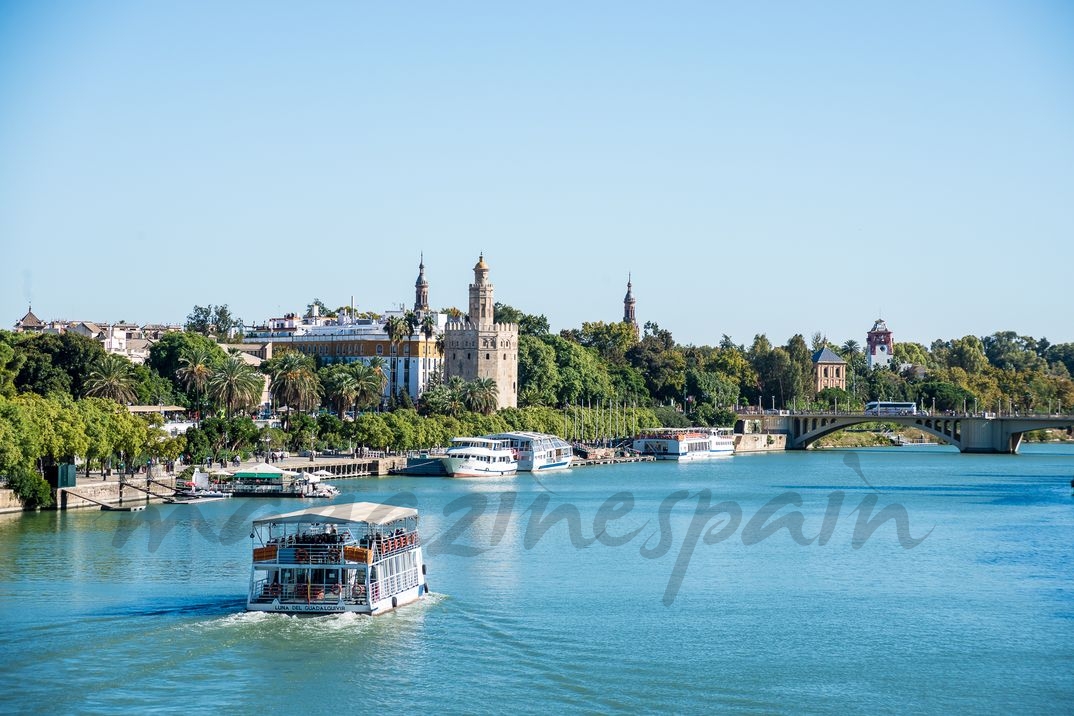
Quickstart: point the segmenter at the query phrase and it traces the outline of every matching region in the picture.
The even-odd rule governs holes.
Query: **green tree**
[[[235,353],[228,356],[220,367],[214,371],[207,384],[207,389],[210,396],[225,407],[228,419],[237,411],[246,409],[257,404],[264,386],[264,380],[257,370],[245,362],[241,354]]]
[[[287,406],[290,411],[299,410],[311,410],[317,403],[321,390],[313,359],[298,352],[289,350],[281,353],[262,364],[262,368],[271,378],[270,389],[278,405]],[[289,413],[284,423],[286,427],[291,418]]]
[[[91,371],[85,383],[85,392],[87,396],[104,398],[109,399],[121,404],[130,404],[136,401],[135,387],[136,383],[135,373],[128,358],[114,354],[104,354],[98,360]]]
[[[93,367],[106,352],[98,342],[77,333],[69,331],[61,335],[51,334],[27,335],[19,336],[15,345],[16,350],[22,354],[23,360],[18,374],[15,379],[15,386],[19,392],[33,392],[39,395],[64,393],[73,397],[84,395],[85,391],[84,383]]]
[[[549,334],[549,324],[547,318],[543,315],[535,315],[527,314],[509,305],[497,302],[494,306],[494,322],[499,323],[511,323],[519,325],[519,336],[541,337]]]
[[[7,331],[0,331],[0,397],[11,397],[17,393],[16,382],[17,377],[25,360],[25,356],[16,350],[15,345],[14,334]]]
[[[462,399],[468,410],[485,415],[489,415],[496,411],[498,399],[498,386],[493,378],[478,378],[464,385]]]
[[[813,366],[812,357],[813,353],[806,344],[804,338],[801,334],[796,334],[788,340],[786,348],[791,364],[789,390],[785,400],[805,404],[812,400],[815,386],[813,379]],[[814,334],[814,339],[821,341],[819,350],[827,346],[827,340],[818,334]]]
[[[577,341],[584,346],[594,349],[603,360],[613,364],[621,364],[626,362],[627,351],[638,342],[633,326],[620,321],[611,323],[597,322],[583,322],[581,330],[577,332]]]
[[[342,420],[346,411],[355,404],[359,392],[356,376],[350,365],[344,364],[333,364],[318,371],[325,398],[335,406],[338,417]]]
[[[685,359],[683,353],[676,345],[670,332],[662,329],[655,322],[647,322],[644,327],[644,334],[641,340],[628,350],[627,359],[645,378],[648,392],[654,400],[664,402],[680,402],[684,399],[682,393],[685,383]]]
[[[384,330],[387,334],[390,345],[392,358],[389,370],[389,394],[394,395],[395,389],[398,384],[398,360],[396,356],[399,352],[399,347],[409,334],[409,325],[403,316],[392,316],[384,321]]]
[[[518,401],[521,406],[548,405],[556,405],[560,384],[559,372],[556,361],[556,352],[551,345],[537,337],[526,335],[520,335],[519,340],[518,365],[519,386]]]

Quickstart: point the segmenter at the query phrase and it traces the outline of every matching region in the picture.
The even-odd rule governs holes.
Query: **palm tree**
[[[358,388],[355,374],[350,365],[337,364],[322,370],[323,375],[321,381],[325,393],[325,397],[335,403],[339,418],[343,419],[346,409],[354,404],[358,394]]]
[[[417,329],[421,324],[421,320],[414,311],[407,311],[403,317],[404,324],[406,325],[407,331],[407,336],[414,335]]]
[[[424,335],[427,340],[434,337],[436,330],[436,319],[433,313],[426,313],[422,318],[420,326],[422,334]]]
[[[235,411],[246,408],[256,403],[261,394],[264,384],[262,376],[251,366],[244,361],[242,355],[236,352],[229,355],[221,366],[213,373],[208,382],[208,392],[215,400],[224,405],[229,420]]]
[[[446,405],[448,414],[457,417],[463,413],[467,408],[464,397],[466,383],[458,376],[452,376],[444,386],[447,394]]]
[[[469,410],[486,415],[492,414],[497,409],[498,387],[494,379],[490,378],[479,378],[464,385],[462,394],[463,400]]]
[[[90,396],[110,399],[121,404],[128,404],[136,401],[136,394],[134,388],[136,381],[133,366],[128,359],[119,355],[108,353],[99,358],[95,363],[86,380],[86,395]]]
[[[209,379],[213,371],[211,352],[206,347],[199,345],[193,345],[183,352],[179,359],[180,368],[175,372],[177,377],[188,393],[193,391],[197,403],[195,407],[200,411],[202,399]]]
[[[377,404],[380,400],[385,384],[385,377],[383,373],[378,367],[358,363],[350,366],[355,382],[356,392],[354,404],[359,409],[367,408]]]
[[[392,316],[385,320],[384,329],[388,336],[392,349],[393,356],[397,353],[398,347],[409,333],[409,325],[405,317],[397,316]],[[398,382],[397,375],[398,371],[397,367],[398,363],[397,359],[391,362],[390,367],[390,377],[391,387],[389,394],[394,395],[396,386]]]
[[[372,406],[381,402],[381,398],[388,380],[388,363],[386,359],[381,356],[374,356],[369,359],[365,365],[372,370],[376,377],[377,384],[376,391],[370,399],[368,405]]]
[[[860,350],[860,344],[855,340],[849,339],[842,345],[841,350],[844,358],[849,358],[857,355]]]
[[[321,390],[319,381],[315,371],[313,359],[296,351],[288,351],[268,363],[267,370],[271,378],[270,389],[278,402],[288,406],[292,410],[308,410],[313,408],[320,395]]]

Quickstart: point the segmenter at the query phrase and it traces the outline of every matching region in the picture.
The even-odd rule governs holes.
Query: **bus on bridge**
[[[927,411],[919,411],[914,402],[873,401],[866,404],[864,412],[866,415],[889,416],[928,415]]]

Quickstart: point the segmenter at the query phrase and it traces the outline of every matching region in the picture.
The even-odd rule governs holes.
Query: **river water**
[[[136,513],[85,511],[0,517],[0,657],[5,675],[0,711],[19,713],[269,713],[638,711],[794,713],[899,712],[1053,713],[1074,711],[1074,497],[1074,447],[1030,444],[1017,456],[963,456],[949,448],[919,447],[738,456],[698,464],[634,464],[489,480],[396,477],[336,482],[343,492],[335,501],[386,501],[419,507],[432,597],[378,618],[346,616],[295,617],[243,612],[250,562],[250,521],[255,517],[297,509],[310,501],[232,500],[196,506],[158,506]]]

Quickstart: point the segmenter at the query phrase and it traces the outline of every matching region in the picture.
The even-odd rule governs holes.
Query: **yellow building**
[[[815,381],[815,391],[819,392],[827,388],[833,388],[846,389],[846,375],[847,363],[829,348],[825,347],[814,353],[813,358]]]

